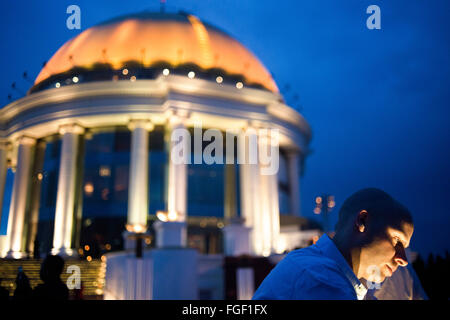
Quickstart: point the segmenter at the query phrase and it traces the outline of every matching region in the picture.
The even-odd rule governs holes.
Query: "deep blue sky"
[[[332,215],[332,223],[336,221],[337,211],[345,198],[358,189],[370,186],[382,188],[402,202],[412,211],[417,226],[411,245],[412,249],[426,255],[431,252],[441,254],[450,249],[450,216],[447,212],[450,206],[450,131],[449,56],[450,2],[446,0],[370,0],[304,0],[279,1],[267,0],[242,1],[232,0],[168,0],[167,11],[185,10],[231,34],[256,54],[271,72],[282,90],[287,83],[292,89],[286,93],[287,101],[293,103],[293,92],[299,95],[303,114],[313,129],[312,154],[308,157],[304,175],[301,182],[303,215],[318,218],[312,213],[315,196],[325,192],[335,195],[337,206]],[[66,41],[80,32],[66,29],[66,7],[75,3],[81,7],[81,31],[110,18],[126,13],[159,9],[159,0],[95,1],[24,1],[0,1],[1,55],[0,104],[5,106],[12,81],[25,91],[30,86],[20,78],[25,69],[34,79],[43,63]],[[367,30],[365,22],[367,18],[366,9],[371,3],[381,7],[382,30]]]

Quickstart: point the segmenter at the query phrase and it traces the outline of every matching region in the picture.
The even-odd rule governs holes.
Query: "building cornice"
[[[197,116],[226,117],[233,121],[240,120],[255,120],[271,123],[284,127],[288,131],[299,131],[304,141],[303,145],[308,144],[311,136],[311,129],[300,113],[281,102],[281,95],[264,90],[249,88],[238,89],[233,86],[200,79],[191,79],[182,76],[175,75],[166,77],[162,76],[154,80],[120,81],[106,81],[73,85],[50,89],[34,93],[11,103],[0,110],[0,137],[8,138],[34,126],[53,123],[54,127],[69,122],[77,122],[82,119],[102,116],[107,117],[148,118],[153,122],[152,116],[160,115],[163,119],[168,110],[176,110],[189,112],[193,117]],[[293,140],[298,135],[294,133]]]

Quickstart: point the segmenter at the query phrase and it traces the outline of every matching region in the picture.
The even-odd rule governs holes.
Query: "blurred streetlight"
[[[315,214],[320,215],[318,214],[323,214],[324,220],[324,231],[326,234],[329,230],[328,221],[328,216],[329,214],[335,206],[335,200],[333,195],[323,194],[325,195],[317,196],[315,199],[315,203],[316,205],[313,211]]]

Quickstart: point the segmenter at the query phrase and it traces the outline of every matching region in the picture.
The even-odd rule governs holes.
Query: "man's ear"
[[[357,228],[360,233],[365,232],[366,228],[367,221],[368,217],[368,212],[365,210],[361,210],[358,214],[357,216],[356,223],[355,223]]]

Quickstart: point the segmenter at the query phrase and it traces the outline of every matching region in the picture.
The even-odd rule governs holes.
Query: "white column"
[[[4,194],[6,179],[7,171],[8,167],[7,162],[7,154],[8,152],[7,147],[8,145],[6,141],[0,140],[0,218],[1,220],[1,215],[3,204]]]
[[[180,116],[172,115],[169,119],[170,140],[169,147],[168,172],[168,216],[170,221],[176,221],[185,222],[187,218],[187,165],[190,161],[190,135],[185,126],[185,118]]]
[[[244,225],[251,228],[250,234],[252,254],[259,255],[263,255],[263,237],[266,236],[261,233],[262,227],[261,210],[260,179],[260,170],[258,162],[258,138],[256,130],[252,128],[247,128],[246,131],[238,136],[238,161],[240,165],[240,171],[241,215],[244,220]]]
[[[279,158],[279,147],[278,132],[274,132],[269,129],[261,129],[259,133],[260,169],[260,190],[262,207],[260,212],[262,221],[262,227],[261,231],[265,236],[263,240],[263,255],[267,256],[274,252],[278,252],[278,245],[280,230],[279,203],[278,194],[278,180]]]
[[[4,195],[6,179],[8,166],[7,161],[7,155],[8,151],[7,149],[8,145],[7,141],[1,140],[0,143],[0,222],[2,217]],[[0,259],[6,255],[8,249],[7,244],[7,237],[7,235],[0,236]]]
[[[171,112],[168,115],[168,120],[166,140],[169,155],[168,164],[167,191],[167,221],[159,221],[154,225],[157,235],[157,245],[159,248],[170,247],[185,247],[187,244],[187,229],[186,225],[187,215],[187,164],[190,163],[190,146],[191,144],[190,135],[186,128],[185,123],[187,115],[180,116]]]
[[[75,124],[61,126],[59,132],[62,136],[61,152],[59,173],[55,217],[53,244],[52,253],[64,256],[71,256],[75,253],[71,247],[75,196],[76,165],[79,137],[80,134],[84,133],[84,128]]]
[[[272,201],[270,192],[271,192],[271,180],[269,175],[263,175],[260,170],[259,185],[259,195],[261,206],[259,212],[254,213],[259,215],[259,219],[261,220],[260,228],[257,233],[264,235],[259,241],[261,241],[261,250],[260,254],[264,256],[269,256],[271,252],[272,244],[272,221],[271,216],[272,212],[271,207],[271,203]],[[262,165],[260,163],[260,169],[262,169]]]
[[[14,180],[8,222],[7,235],[8,233],[8,244],[9,250],[7,254],[7,258],[14,258],[18,259],[24,257],[23,246],[23,236],[28,190],[30,179],[30,174],[33,150],[33,147],[36,141],[34,138],[26,137],[20,137],[18,143],[17,165]]]
[[[128,127],[132,132],[131,151],[131,155],[129,173],[129,185],[128,208],[127,229],[129,232],[142,233],[146,231],[147,227],[148,205],[148,186],[149,182],[148,175],[148,162],[149,150],[148,146],[149,136],[148,132],[154,129],[153,124],[148,120],[131,120]]]
[[[278,177],[277,173],[272,175],[268,175],[269,189],[270,207],[271,232],[272,237],[271,238],[271,253],[282,253],[282,249],[279,244],[280,234],[280,215],[279,204],[278,181]]]
[[[301,216],[300,201],[300,186],[299,182],[300,176],[300,167],[299,169],[300,163],[299,152],[295,151],[289,151],[287,154],[287,166],[289,179],[290,197],[290,204],[291,214],[295,216]]]

